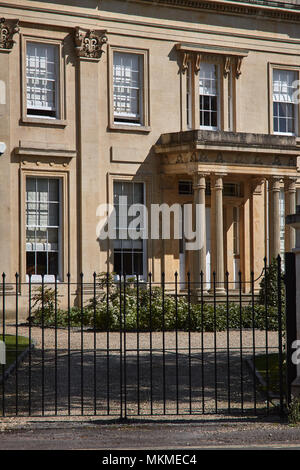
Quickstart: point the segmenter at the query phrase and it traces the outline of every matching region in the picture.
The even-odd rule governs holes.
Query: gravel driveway
[[[183,415],[221,412],[227,413],[229,405],[232,411],[240,413],[242,409],[253,413],[255,397],[258,410],[265,407],[266,396],[255,391],[253,373],[246,361],[253,357],[253,339],[255,343],[255,351],[257,355],[265,352],[266,336],[265,331],[255,331],[255,338],[251,330],[230,331],[228,338],[226,332],[210,333],[191,333],[182,332],[152,333],[127,333],[121,337],[119,333],[98,333],[74,330],[68,335],[68,330],[58,329],[56,335],[54,329],[33,327],[30,331],[35,344],[31,357],[27,356],[5,383],[5,410],[7,416],[19,415],[24,416],[28,415],[30,405],[32,415],[91,415],[95,413],[100,416],[112,415],[119,416],[121,408],[128,416],[143,415]],[[267,336],[269,351],[278,351],[278,334],[270,331]],[[29,337],[29,331],[27,326],[18,326],[18,334]],[[15,326],[6,326],[6,333],[15,334]],[[242,351],[240,347],[242,339]]]

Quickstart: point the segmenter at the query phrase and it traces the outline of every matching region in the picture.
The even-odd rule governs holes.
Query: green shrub
[[[271,262],[267,268],[265,273],[260,283],[260,289],[259,293],[258,302],[261,305],[267,305],[273,307],[277,307],[278,303],[278,266],[277,259],[273,258]],[[285,289],[283,279],[281,281],[281,294],[282,310],[284,310],[285,304]]]
[[[207,303],[193,303],[189,304],[185,296],[176,296],[166,293],[159,287],[151,287],[151,297],[149,288],[141,284],[138,292],[135,284],[131,282],[124,284],[114,283],[112,275],[100,274],[97,278],[97,296],[90,298],[83,308],[73,306],[70,311],[61,309],[57,300],[55,313],[55,290],[50,288],[44,289],[44,296],[40,287],[34,293],[33,315],[31,319],[33,324],[48,326],[73,327],[81,326],[94,328],[100,331],[120,331],[120,329],[128,331],[172,331],[176,330],[191,331],[223,331],[227,329],[252,328],[254,315],[254,327],[258,329],[266,329],[266,313],[264,305],[254,304],[254,313],[252,306],[241,306],[236,303],[229,303],[228,308],[225,303],[217,304],[215,309],[213,304]],[[267,306],[267,322],[269,330],[278,330],[278,312],[275,306]]]

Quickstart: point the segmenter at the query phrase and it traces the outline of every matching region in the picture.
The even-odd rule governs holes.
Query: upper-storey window
[[[297,134],[297,124],[298,118],[297,107],[294,98],[294,83],[298,78],[298,73],[293,70],[286,70],[274,68],[273,71],[273,132],[279,134],[291,134],[289,135]]]
[[[109,59],[110,63],[109,72],[109,127],[112,129],[136,132],[150,132],[149,105],[149,78],[148,69],[149,55],[147,50],[120,47],[116,46],[109,46]]]
[[[27,97],[27,116],[50,118],[54,119],[59,117],[59,60],[58,56],[59,48],[55,45],[28,41],[26,45],[26,75]]]
[[[219,113],[218,108],[219,104],[218,93],[219,88],[218,79],[218,70],[216,65],[204,62],[200,64],[199,79],[199,102],[200,124],[200,129],[216,130],[219,126],[218,121],[219,123]]]
[[[113,82],[114,114],[114,123],[137,124],[143,124],[143,101],[142,97],[143,93],[143,60],[141,54],[134,54],[118,52],[114,52],[113,59]]]

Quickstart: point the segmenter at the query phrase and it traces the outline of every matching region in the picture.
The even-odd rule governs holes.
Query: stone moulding
[[[77,57],[85,59],[100,60],[103,53],[103,45],[107,43],[107,38],[105,30],[87,30],[76,26],[74,35],[75,49]]]
[[[299,10],[293,9],[293,4],[291,3],[290,9],[275,6],[252,3],[248,0],[243,3],[219,1],[195,0],[135,0],[141,3],[152,3],[164,5],[168,5],[179,8],[189,8],[197,10],[205,10],[220,13],[243,15],[255,17],[265,17],[276,20],[279,19],[286,21],[299,22],[300,18]]]
[[[14,35],[19,32],[19,20],[17,19],[10,19],[0,18],[0,50],[3,50],[9,52],[11,51],[15,43],[16,42],[12,39]]]

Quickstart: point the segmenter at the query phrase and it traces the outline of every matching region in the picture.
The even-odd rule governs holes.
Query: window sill
[[[296,135],[295,133],[283,132],[274,132],[274,135],[287,136],[296,136]]]
[[[26,116],[21,118],[21,122],[25,124],[33,124],[40,125],[65,127],[67,126],[67,122],[66,120],[58,119],[43,118],[37,117]]]
[[[112,123],[114,124],[110,124],[109,128],[110,130],[121,131],[138,132],[147,133],[151,132],[151,127],[147,126],[137,125],[132,125],[124,124]]]
[[[202,130],[215,131],[219,131],[220,129],[219,127],[205,126],[200,126],[199,129]]]

